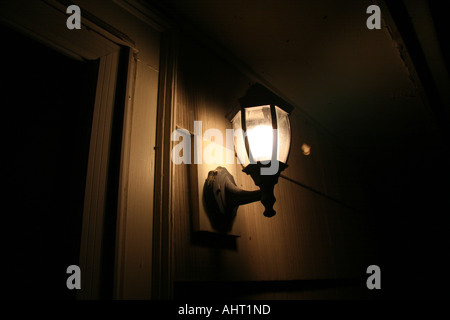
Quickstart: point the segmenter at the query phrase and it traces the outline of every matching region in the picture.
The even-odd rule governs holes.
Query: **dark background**
[[[2,223],[6,252],[2,260],[4,271],[2,275],[9,298],[42,299],[75,299],[76,290],[68,290],[66,286],[68,265],[78,265],[85,183],[97,70],[97,62],[82,62],[73,60],[10,29],[0,25],[0,37],[10,46],[2,48],[1,59],[2,134],[4,145],[2,155],[3,214],[7,217]]]

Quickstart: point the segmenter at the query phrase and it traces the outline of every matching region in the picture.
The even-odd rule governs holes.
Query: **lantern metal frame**
[[[276,213],[273,207],[276,200],[274,194],[274,186],[277,184],[280,173],[288,167],[286,163],[282,162],[277,159],[278,147],[278,130],[273,130],[272,159],[268,161],[253,161],[248,139],[247,135],[244,135],[244,142],[246,154],[250,163],[243,168],[243,172],[251,176],[254,182],[260,189],[255,191],[248,191],[240,189],[236,184],[232,175],[224,167],[218,167],[214,170],[210,171],[204,185],[204,202],[211,224],[214,229],[223,232],[230,230],[237,212],[238,206],[252,202],[261,201],[265,208],[264,216],[272,218]],[[293,106],[257,82],[249,88],[244,96],[239,99],[239,105],[230,112],[227,116],[230,123],[237,113],[241,110],[241,127],[243,132],[247,132],[246,116],[245,109],[260,106],[270,106],[270,110],[272,123],[272,129],[278,129],[278,119],[275,107],[278,107],[290,115],[293,110]],[[272,175],[262,175],[260,169],[271,166],[273,161],[278,161],[278,169],[276,173]],[[289,157],[290,149],[289,145],[286,161]],[[291,131],[289,135],[291,138]]]

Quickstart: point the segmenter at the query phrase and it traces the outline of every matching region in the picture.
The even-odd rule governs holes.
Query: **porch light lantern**
[[[225,168],[219,167],[209,173],[204,186],[204,197],[207,210],[211,222],[224,227],[233,220],[239,205],[257,201],[261,201],[265,208],[264,216],[271,217],[276,214],[273,207],[276,200],[273,193],[274,187],[277,182],[281,172],[287,168],[287,162],[289,154],[291,141],[291,132],[289,116],[293,109],[291,105],[260,84],[253,84],[239,101],[239,105],[227,117],[231,121],[234,132],[234,144],[237,157],[243,168],[243,172],[251,176],[254,182],[260,189],[256,191],[246,191],[237,187],[233,178]]]

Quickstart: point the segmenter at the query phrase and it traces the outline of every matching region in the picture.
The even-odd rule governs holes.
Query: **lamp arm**
[[[273,184],[265,185],[267,184],[262,184],[259,186],[261,190],[251,191],[244,190],[237,187],[231,179],[227,179],[225,186],[225,200],[228,205],[233,207],[242,205],[254,202],[261,201],[265,208],[264,216],[269,217],[274,216],[276,212],[274,211],[273,206],[276,200],[273,194],[274,186]]]
[[[241,189],[230,179],[227,179],[225,186],[225,197],[228,205],[233,206],[237,206],[244,205],[249,203],[256,202],[261,200],[261,190],[249,191]]]
[[[261,192],[261,203],[265,206],[264,216],[269,217],[275,216],[276,212],[273,208],[276,201],[274,194],[274,187],[278,180],[280,173],[287,168],[287,165],[282,162],[278,161],[277,165],[279,169],[276,174],[272,175],[261,175],[260,173],[262,167],[270,167],[272,164],[263,164],[259,162],[255,164],[249,164],[243,171],[247,174],[251,176],[255,184],[260,188]]]

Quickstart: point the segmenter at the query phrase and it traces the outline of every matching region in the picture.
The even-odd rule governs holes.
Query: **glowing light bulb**
[[[271,160],[272,156],[273,144],[273,133],[272,126],[268,125],[258,125],[248,130],[247,135],[252,156],[254,161],[264,161]]]

